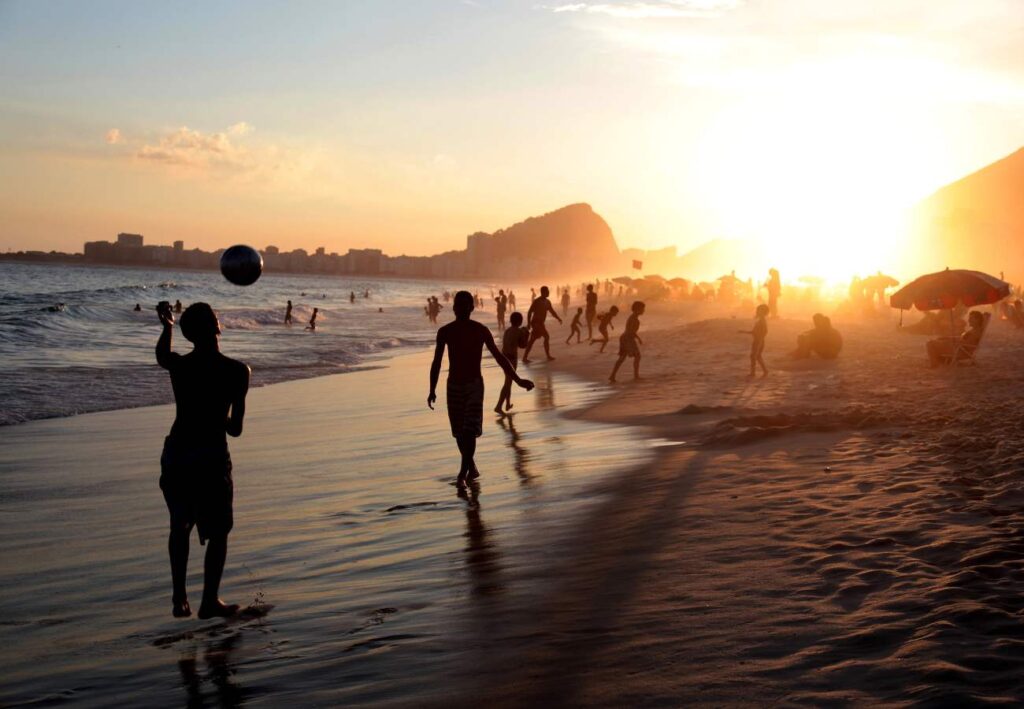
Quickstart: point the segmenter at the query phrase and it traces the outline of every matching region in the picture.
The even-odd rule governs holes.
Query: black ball
[[[220,261],[220,268],[223,275],[231,283],[241,286],[247,286],[256,282],[262,274],[263,264],[262,256],[254,248],[244,245],[234,245],[223,252]]]

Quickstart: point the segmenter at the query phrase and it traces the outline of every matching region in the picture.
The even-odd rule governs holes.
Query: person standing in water
[[[318,314],[318,308],[314,307],[309,323],[306,329],[308,330],[315,331],[317,326],[316,327],[316,322]]]
[[[593,342],[593,323],[596,316],[597,304],[597,293],[595,292],[593,283],[586,286],[586,305],[585,318],[588,329],[588,341]]]
[[[565,343],[569,345],[574,334],[576,336],[578,345],[581,341],[581,317],[583,316],[584,310],[582,307],[578,307],[576,313],[571,322],[571,331]]]
[[[510,308],[514,311],[516,310],[516,300],[514,292],[510,289],[508,296],[508,303]]]
[[[497,321],[499,332],[505,332],[505,318],[508,300],[503,289],[499,289],[498,297],[494,299],[496,303]]]
[[[176,301],[174,307],[174,313],[177,314],[181,314],[183,309],[182,303],[181,303],[180,299],[176,299]]]
[[[292,325],[292,315],[293,305],[291,300],[287,300],[286,311],[284,319],[284,324],[288,325]]]
[[[645,313],[645,304],[641,301],[637,301],[632,304],[632,312],[626,323],[624,333],[620,336],[618,358],[609,377],[610,383],[616,383],[616,374],[627,357],[633,357],[634,380],[640,379],[639,371],[641,356],[639,345],[643,343],[638,333],[640,324],[639,317]]]
[[[561,302],[563,313],[563,317],[568,317],[568,312],[571,300],[571,298],[568,287],[565,287],[562,291],[561,298]]]
[[[555,311],[548,297],[550,292],[547,286],[542,286],[540,290],[540,296],[533,301],[527,315],[527,319],[530,325],[530,337],[523,358],[523,362],[528,364],[530,361],[528,357],[534,343],[539,339],[543,339],[544,350],[548,361],[554,360],[550,353],[550,337],[546,329],[545,320],[549,313],[562,325],[562,320]]]
[[[527,328],[522,327],[523,317],[521,313],[517,312],[510,316],[511,326],[503,333],[501,351],[509,361],[513,368],[517,368],[518,360],[518,350],[526,345],[528,334]],[[495,408],[496,413],[502,414],[512,408],[511,397],[512,378],[506,374],[504,383],[499,395],[499,399]]]
[[[482,349],[486,347],[507,377],[528,391],[534,388],[533,382],[521,378],[507,358],[498,349],[489,328],[471,319],[474,308],[472,293],[460,291],[455,294],[453,306],[455,320],[438,329],[434,356],[430,370],[430,388],[427,400],[428,407],[432,409],[436,399],[436,389],[445,349],[448,351],[449,369],[447,384],[447,405],[450,427],[461,455],[461,463],[456,482],[459,487],[480,476],[474,461],[477,439],[482,433],[484,386],[481,370]]]
[[[762,369],[762,376],[766,376],[768,372],[763,358],[763,354],[768,330],[767,321],[770,311],[769,306],[765,304],[759,304],[755,312],[755,323],[752,331],[738,331],[742,334],[751,334],[753,338],[750,354],[750,377],[754,377],[756,373],[756,368],[759,363]]]
[[[163,329],[156,347],[157,363],[169,372],[176,403],[176,415],[162,452],[160,485],[170,516],[168,548],[172,575],[172,615],[185,618],[192,613],[187,597],[186,578],[191,530],[198,527],[200,543],[207,545],[204,568],[204,592],[198,615],[202,619],[235,615],[239,606],[220,601],[219,588],[227,553],[227,538],[233,526],[233,493],[232,466],[226,436],[241,436],[251,371],[247,365],[222,354],[219,349],[220,326],[214,310],[207,303],[195,303],[185,310],[181,318],[181,332],[194,346],[192,353],[181,355],[172,351],[174,316],[169,305],[164,304],[158,312]]]

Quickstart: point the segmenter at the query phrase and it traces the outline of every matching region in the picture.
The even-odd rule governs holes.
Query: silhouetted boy
[[[502,353],[509,361],[513,368],[517,368],[518,360],[518,349],[525,346],[528,338],[528,330],[522,326],[523,318],[522,313],[516,312],[510,316],[511,326],[504,332],[502,342]],[[512,379],[506,374],[504,383],[500,393],[498,402],[494,410],[499,414],[503,414],[502,404],[505,405],[504,411],[510,410],[513,406],[511,402],[511,393]]]
[[[756,367],[759,363],[763,372],[762,376],[766,376],[768,372],[763,357],[763,353],[768,329],[767,324],[767,318],[770,313],[769,305],[761,304],[757,306],[755,313],[755,323],[752,331],[740,331],[741,334],[751,334],[753,337],[750,355],[750,377],[754,377],[756,373]]]
[[[192,615],[185,588],[190,536],[193,526],[197,527],[201,544],[208,543],[205,557],[203,598],[198,614],[200,618],[225,617],[235,614],[239,606],[225,604],[219,598],[219,587],[226,558],[227,537],[233,526],[233,495],[232,466],[225,435],[241,436],[250,376],[250,367],[219,352],[220,325],[213,310],[207,303],[195,303],[187,308],[181,318],[181,332],[194,346],[192,353],[181,355],[171,350],[174,318],[169,305],[163,304],[158,312],[164,328],[156,347],[157,363],[169,372],[176,403],[176,416],[162,453],[160,485],[170,514],[169,552],[173,583],[172,611],[175,618]]]
[[[581,343],[581,320],[584,310],[582,307],[578,307],[576,313],[571,322],[571,330],[565,344],[569,344],[573,336],[576,335],[577,339],[577,343]]]
[[[543,339],[543,344],[546,356],[549,361],[554,359],[550,353],[550,337],[546,329],[545,320],[549,312],[561,325],[562,321],[555,311],[549,299],[549,289],[546,285],[540,288],[540,296],[534,299],[528,311],[527,319],[530,325],[530,337],[523,358],[523,363],[529,363],[529,354],[535,342],[539,339]]]
[[[598,327],[601,338],[592,340],[591,343],[601,343],[600,352],[604,352],[606,346],[609,341],[609,328],[614,329],[612,321],[619,311],[618,307],[613,305],[608,312],[599,316],[598,321]]]
[[[470,317],[474,309],[473,296],[467,291],[460,291],[455,294],[453,309],[456,319],[438,329],[435,352],[430,371],[430,389],[427,402],[431,410],[436,399],[436,387],[446,347],[448,351],[449,371],[447,383],[447,407],[452,434],[456,441],[462,457],[457,480],[458,485],[464,485],[467,478],[474,479],[480,476],[474,461],[476,440],[482,433],[484,386],[481,370],[482,349],[486,346],[503,371],[518,385],[529,391],[535,386],[531,381],[520,378],[511,363],[497,348],[490,330]]]
[[[291,300],[287,301],[284,323],[287,325],[292,325],[292,315],[293,305]]]
[[[639,379],[639,369],[641,357],[639,346],[643,342],[637,333],[640,325],[639,316],[645,313],[645,304],[641,301],[635,301],[631,308],[632,312],[626,323],[624,333],[620,336],[618,357],[610,376],[609,381],[615,384],[617,372],[627,357],[633,357],[634,379]]]
[[[596,316],[597,300],[597,294],[594,290],[593,284],[586,285],[586,306],[585,317],[588,329],[588,340],[593,341],[593,322]]]

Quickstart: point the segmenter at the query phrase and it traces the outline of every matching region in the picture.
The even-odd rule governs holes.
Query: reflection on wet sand
[[[467,569],[470,573],[470,587],[471,595],[476,598],[495,596],[501,592],[499,554],[490,535],[490,531],[481,518],[481,506],[479,501],[480,485],[474,482],[459,490],[458,496],[466,501],[465,509],[467,526],[465,537],[467,541],[465,552]]]
[[[240,643],[242,634],[236,633],[211,643],[207,646],[203,656],[206,667],[206,677],[201,676],[197,666],[196,649],[194,645],[178,659],[178,667],[187,697],[187,707],[194,708],[209,706],[203,691],[203,682],[207,681],[213,684],[215,692],[214,704],[219,707],[232,708],[241,706],[246,702],[247,692],[233,680],[237,670],[231,656]]]
[[[509,445],[512,449],[514,454],[514,469],[522,485],[526,486],[531,484],[536,477],[528,471],[528,463],[530,459],[530,454],[521,443],[522,437],[516,429],[514,421],[514,415],[510,414],[500,418],[498,421],[499,426],[509,434]]]
[[[551,375],[549,371],[545,370],[532,377],[536,388],[536,405],[539,410],[550,410],[556,407],[553,384]]]

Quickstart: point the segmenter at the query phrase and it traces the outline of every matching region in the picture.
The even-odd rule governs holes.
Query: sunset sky
[[[389,253],[427,254],[464,246],[466,233],[495,229],[573,202],[587,201],[609,221],[621,246],[689,248],[716,236],[751,237],[792,252],[857,239],[858,248],[887,244],[903,209],[932,190],[1024,145],[1024,5],[1018,0],[703,0],[595,2],[464,0],[358,2],[0,2],[0,249],[80,249],[84,240],[112,238],[119,231],[142,232],[152,244],[183,238],[189,246],[216,248],[233,242],[335,250],[376,245]]]

